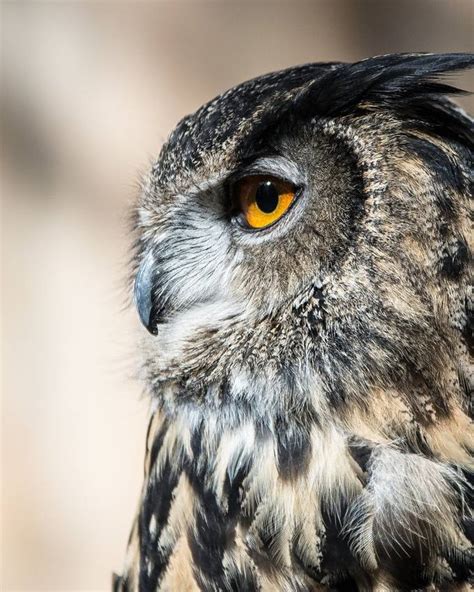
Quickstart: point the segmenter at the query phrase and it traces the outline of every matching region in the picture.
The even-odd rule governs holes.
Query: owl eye
[[[264,228],[274,223],[282,217],[289,208],[295,198],[296,188],[289,182],[273,177],[266,175],[252,175],[239,180],[233,190],[234,195],[234,199],[241,213],[240,220],[248,227],[254,229],[259,229]]]

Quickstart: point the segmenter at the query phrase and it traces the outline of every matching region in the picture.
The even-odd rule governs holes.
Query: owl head
[[[471,321],[469,199],[472,195],[473,121],[445,96],[461,92],[438,80],[442,74],[474,66],[474,55],[405,54],[376,57],[356,63],[309,64],[258,77],[227,91],[178,123],[144,181],[134,216],[135,238],[133,277],[135,300],[144,327],[145,374],[149,389],[168,405],[190,404],[218,410],[232,422],[243,415],[312,418],[370,416],[392,436],[419,438],[419,426],[450,415],[456,407],[468,408],[470,328]]]

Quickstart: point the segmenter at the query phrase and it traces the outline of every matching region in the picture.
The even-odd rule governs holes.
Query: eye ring
[[[295,201],[299,192],[297,187],[290,182],[267,174],[252,174],[238,180],[232,187],[232,199],[237,216],[237,220],[245,229],[253,231],[266,229],[278,222],[287,212]]]

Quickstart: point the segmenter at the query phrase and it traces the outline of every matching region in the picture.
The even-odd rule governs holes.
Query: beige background
[[[473,51],[474,5],[471,0],[331,0],[307,2],[147,2],[130,4],[114,2],[5,2],[1,5],[2,225],[2,557],[4,590],[108,590],[111,570],[120,568],[141,481],[147,405],[133,376],[136,368],[134,345],[139,327],[134,311],[124,308],[127,249],[126,215],[129,202],[134,198],[137,177],[179,118],[228,87],[263,72],[309,61],[354,59],[394,51]],[[464,75],[458,81],[474,90],[473,75]],[[473,108],[473,99],[465,99],[464,104]]]

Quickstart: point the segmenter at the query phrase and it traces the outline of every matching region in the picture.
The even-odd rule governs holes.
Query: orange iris
[[[259,229],[269,226],[281,218],[289,208],[295,197],[295,187],[289,182],[273,177],[266,175],[252,175],[242,179],[237,183],[235,194],[246,223],[250,228]]]

